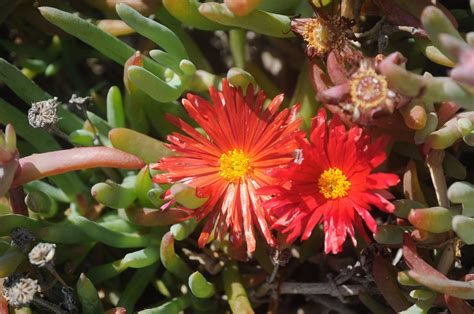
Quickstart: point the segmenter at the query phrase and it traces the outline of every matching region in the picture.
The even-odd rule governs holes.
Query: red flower
[[[380,165],[386,158],[384,150],[387,143],[387,138],[380,138],[372,143],[368,135],[364,134],[360,127],[352,127],[347,131],[336,115],[328,125],[325,111],[321,110],[313,122],[310,135],[310,141],[300,137],[301,159],[288,168],[274,171],[273,175],[282,179],[278,185],[260,189],[261,194],[275,195],[264,203],[265,207],[278,218],[273,226],[284,233],[288,233],[287,241],[291,243],[300,235],[302,240],[308,239],[317,224],[322,221],[325,235],[325,252],[340,253],[348,233],[356,246],[354,226],[361,235],[367,237],[362,222],[363,220],[372,233],[376,231],[377,223],[369,213],[372,204],[389,213],[394,210],[394,206],[385,199],[393,196],[384,190],[399,183],[398,175],[384,173],[371,173],[373,169]]]
[[[209,88],[212,103],[189,93],[183,104],[190,117],[206,132],[207,136],[200,133],[184,121],[174,117],[168,117],[170,121],[183,130],[187,135],[175,133],[168,136],[169,146],[179,156],[164,157],[156,164],[155,168],[166,172],[153,177],[156,183],[182,183],[195,187],[199,197],[209,197],[205,204],[192,213],[198,220],[208,217],[199,239],[199,246],[204,246],[214,231],[214,238],[222,238],[229,230],[231,243],[241,247],[244,236],[248,253],[254,252],[255,248],[254,225],[258,229],[269,244],[274,246],[274,241],[269,227],[270,217],[262,205],[262,196],[257,196],[256,189],[275,183],[276,179],[267,174],[269,169],[286,165],[294,161],[293,153],[298,145],[295,136],[299,131],[300,120],[296,116],[299,105],[276,113],[284,97],[280,95],[274,98],[264,111],[263,107],[266,97],[262,90],[255,96],[251,85],[248,89],[245,97],[240,89],[231,87],[224,79],[222,84],[223,92],[217,92],[215,88]]]

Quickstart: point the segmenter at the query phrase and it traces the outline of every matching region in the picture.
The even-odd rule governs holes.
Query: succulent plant
[[[340,312],[423,313],[439,310],[471,314],[474,291],[468,258],[474,243],[474,191],[471,160],[474,143],[474,33],[471,26],[474,8],[458,1],[360,0],[274,0],[46,1],[39,7],[30,1],[0,1],[0,25],[7,38],[0,40],[0,49],[9,53],[0,59],[0,122],[5,128],[0,134],[0,313],[22,307],[37,313],[220,313],[289,312],[297,309],[317,313],[340,308]]]

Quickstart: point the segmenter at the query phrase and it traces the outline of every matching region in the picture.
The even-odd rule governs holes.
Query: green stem
[[[234,66],[244,69],[246,62],[246,31],[242,29],[233,29],[229,31],[230,48],[234,62]]]
[[[254,313],[251,304],[249,300],[245,289],[242,283],[241,275],[240,274],[237,263],[234,261],[230,261],[225,266],[222,273],[225,292],[227,296],[229,305],[233,313]]]

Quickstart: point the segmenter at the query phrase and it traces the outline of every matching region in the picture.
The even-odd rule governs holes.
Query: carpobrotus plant
[[[0,59],[0,255],[0,312],[67,313],[327,313],[333,311],[344,313],[472,313],[474,221],[473,149],[474,141],[474,35],[472,6],[467,1],[297,0],[227,0],[218,2],[190,0],[134,1],[47,2],[15,1],[0,2],[0,28],[5,37],[0,43],[6,59]]]

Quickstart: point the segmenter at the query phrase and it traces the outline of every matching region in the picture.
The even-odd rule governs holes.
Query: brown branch
[[[315,295],[329,295],[337,297],[338,295],[347,296],[355,296],[363,292],[368,292],[368,288],[367,288],[362,285],[341,285],[337,287],[339,291],[335,291],[330,283],[309,283],[287,282],[283,282],[280,287],[280,294],[292,294]]]

